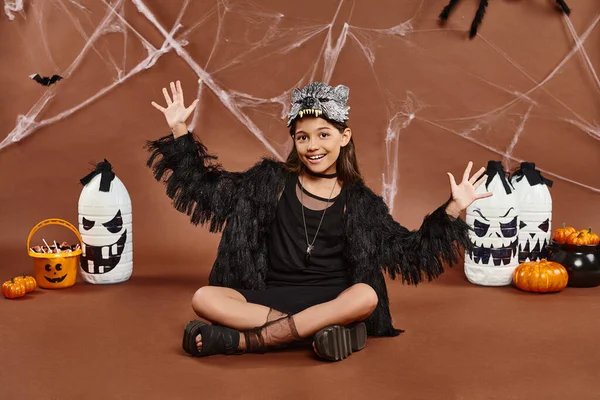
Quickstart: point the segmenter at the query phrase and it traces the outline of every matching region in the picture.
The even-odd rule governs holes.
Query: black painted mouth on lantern
[[[117,242],[109,245],[101,246],[92,246],[84,242],[85,248],[85,254],[81,254],[81,267],[86,273],[93,274],[103,274],[111,271],[120,262],[127,238],[127,230],[125,230]],[[108,248],[108,258],[103,258],[102,249]]]
[[[67,274],[66,274],[61,277],[51,278],[44,276],[44,277],[48,282],[53,283],[59,283],[63,281],[66,278]]]
[[[518,242],[518,238],[514,238],[516,239],[507,246],[501,245],[503,246],[498,248],[490,247],[485,247],[479,246],[473,241],[473,249],[468,253],[475,264],[488,264],[491,256],[495,266],[506,265],[510,264],[512,257],[517,254]]]
[[[548,258],[548,251],[547,247],[548,243],[545,237],[541,243],[539,237],[534,247],[531,250],[530,241],[529,237],[523,249],[520,243],[519,246],[519,262],[534,261],[544,258]]]

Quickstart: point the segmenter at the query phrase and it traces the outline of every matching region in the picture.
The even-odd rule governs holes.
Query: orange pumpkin
[[[37,286],[37,282],[34,277],[30,276],[28,276],[23,273],[22,276],[16,277],[14,278],[15,282],[19,282],[23,284],[25,286],[26,292],[27,293],[29,293],[35,290]]]
[[[4,282],[1,288],[1,292],[4,297],[8,299],[12,299],[24,296],[26,292],[25,287],[21,282],[15,282],[14,277],[9,281]]]
[[[575,228],[570,226],[568,228],[564,222],[563,223],[562,227],[555,230],[553,235],[553,239],[555,242],[562,243],[566,243],[569,236],[573,233],[577,232]]]
[[[516,267],[513,273],[513,282],[518,288],[524,291],[542,293],[558,292],[564,289],[568,282],[568,274],[565,267],[558,263],[542,259],[538,261],[525,262]]]
[[[567,240],[567,244],[578,245],[597,245],[600,241],[600,237],[596,233],[592,232],[592,228],[585,230],[581,230],[570,234]]]

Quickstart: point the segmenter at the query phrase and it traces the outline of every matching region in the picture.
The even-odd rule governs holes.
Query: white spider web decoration
[[[40,1],[4,0],[4,13],[17,30],[24,29],[26,20],[33,19],[41,40],[29,54],[32,59],[41,60],[64,80],[45,89],[42,95],[24,114],[16,116],[16,122],[0,143],[0,150],[75,114],[135,77],[154,67],[162,56],[173,53],[204,82],[195,94],[185,87],[187,105],[205,89],[211,90],[231,114],[263,145],[269,154],[281,160],[285,158],[286,145],[280,129],[274,134],[268,127],[278,122],[284,127],[292,90],[316,79],[331,84],[344,83],[350,87],[350,123],[364,104],[369,110],[370,99],[353,99],[353,84],[369,85],[380,106],[377,111],[383,120],[381,138],[385,151],[382,163],[381,193],[392,210],[398,190],[401,137],[429,129],[459,137],[491,152],[509,168],[531,156],[517,151],[530,130],[558,124],[568,130],[568,135],[584,135],[590,139],[586,142],[600,159],[600,81],[597,71],[598,58],[590,55],[586,43],[593,37],[597,39],[600,9],[580,19],[586,23],[578,32],[569,16],[551,13],[551,3],[538,5],[545,24],[554,21],[547,29],[557,31],[571,46],[559,58],[551,57],[537,61],[535,72],[518,60],[524,58],[504,50],[506,46],[486,34],[486,27],[493,31],[494,19],[500,17],[500,6],[519,13],[520,4],[499,4],[489,7],[478,36],[470,43],[458,38],[464,28],[453,28],[453,20],[460,24],[458,7],[446,27],[436,26],[436,18],[446,1],[405,1],[394,23],[385,28],[368,28],[367,18],[359,11],[375,7],[374,15],[382,21],[390,20],[389,13],[396,1],[376,6],[343,0],[336,3],[320,4],[316,13],[298,3],[292,16],[281,12],[279,2],[233,1],[192,2],[188,0],[157,3],[146,0],[101,0],[97,1],[55,0]],[[62,91],[73,90],[78,75],[92,59],[104,65],[105,76],[99,77],[94,91],[81,93],[79,101],[53,113],[47,111]],[[48,27],[57,16],[72,23],[72,36],[67,42],[68,51],[58,52],[55,43],[68,38],[55,38]],[[555,83],[569,67],[569,75],[579,77],[571,85],[577,93],[585,93],[586,105],[576,104],[564,93],[557,93]],[[547,177],[567,182],[600,194],[599,184],[580,181],[570,173],[538,167]],[[365,73],[340,82],[331,80],[348,59]],[[478,70],[470,67],[470,62],[481,57],[494,58],[499,66],[497,70]],[[296,59],[296,52],[306,46],[316,49],[313,59]],[[254,76],[242,84],[229,84],[243,72]],[[189,122],[192,130],[199,122],[198,107]],[[276,73],[286,85],[277,85],[268,79]],[[393,53],[402,55],[403,62],[396,65],[390,59]],[[427,86],[412,83],[425,77],[431,81]],[[488,100],[480,100],[474,88],[486,94]],[[74,54],[69,53],[78,41],[84,43]],[[454,41],[454,51],[443,46]],[[119,53],[110,50],[118,43]],[[465,15],[471,15],[471,9],[463,9]],[[452,82],[458,75],[464,82]],[[466,81],[469,88],[460,91]]]

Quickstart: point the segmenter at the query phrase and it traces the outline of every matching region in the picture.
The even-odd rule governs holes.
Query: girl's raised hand
[[[457,184],[452,173],[447,173],[449,177],[453,200],[458,211],[461,211],[465,209],[476,200],[492,196],[492,192],[486,192],[479,194],[476,193],[476,189],[484,182],[487,175],[483,175],[485,171],[484,166],[471,177],[470,174],[473,163],[469,162],[463,174],[463,178],[461,183]],[[483,179],[478,180],[481,175]]]
[[[186,108],[184,104],[184,98],[183,91],[181,87],[180,81],[176,81],[176,84],[170,81],[170,86],[172,94],[172,100],[166,87],[162,89],[167,106],[166,109],[153,101],[151,104],[157,109],[163,113],[168,124],[172,131],[179,124],[185,124],[185,122],[194,110],[199,101],[198,99],[194,100],[190,106]]]

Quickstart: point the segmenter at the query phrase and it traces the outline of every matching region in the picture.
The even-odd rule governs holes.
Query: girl
[[[425,219],[419,230],[411,232],[393,220],[384,201],[365,186],[359,171],[351,129],[347,126],[349,88],[340,85],[335,88],[316,81],[294,91],[288,125],[294,144],[285,164],[266,157],[245,172],[228,172],[220,166],[197,137],[189,132],[185,122],[198,104],[197,99],[186,109],[181,84],[170,82],[172,99],[165,87],[163,91],[167,108],[151,102],[166,118],[172,133],[146,145],[151,154],[147,164],[158,181],[164,179],[166,190],[176,209],[189,215],[193,224],[207,224],[211,232],[222,232],[218,253],[209,277],[209,286],[202,287],[193,295],[192,306],[198,316],[211,322],[192,321],[184,328],[183,349],[192,356],[260,352],[311,339],[315,353],[326,360],[340,360],[365,346],[367,336],[397,336],[401,331],[392,326],[384,271],[394,280],[399,274],[403,282],[415,285],[425,279],[430,280],[442,274],[444,263],[458,262],[461,246],[471,246],[467,224],[457,217],[474,201],[492,194],[476,194],[476,189],[485,180],[484,167],[469,178],[472,165],[470,161],[459,185],[449,172],[452,197]]]

